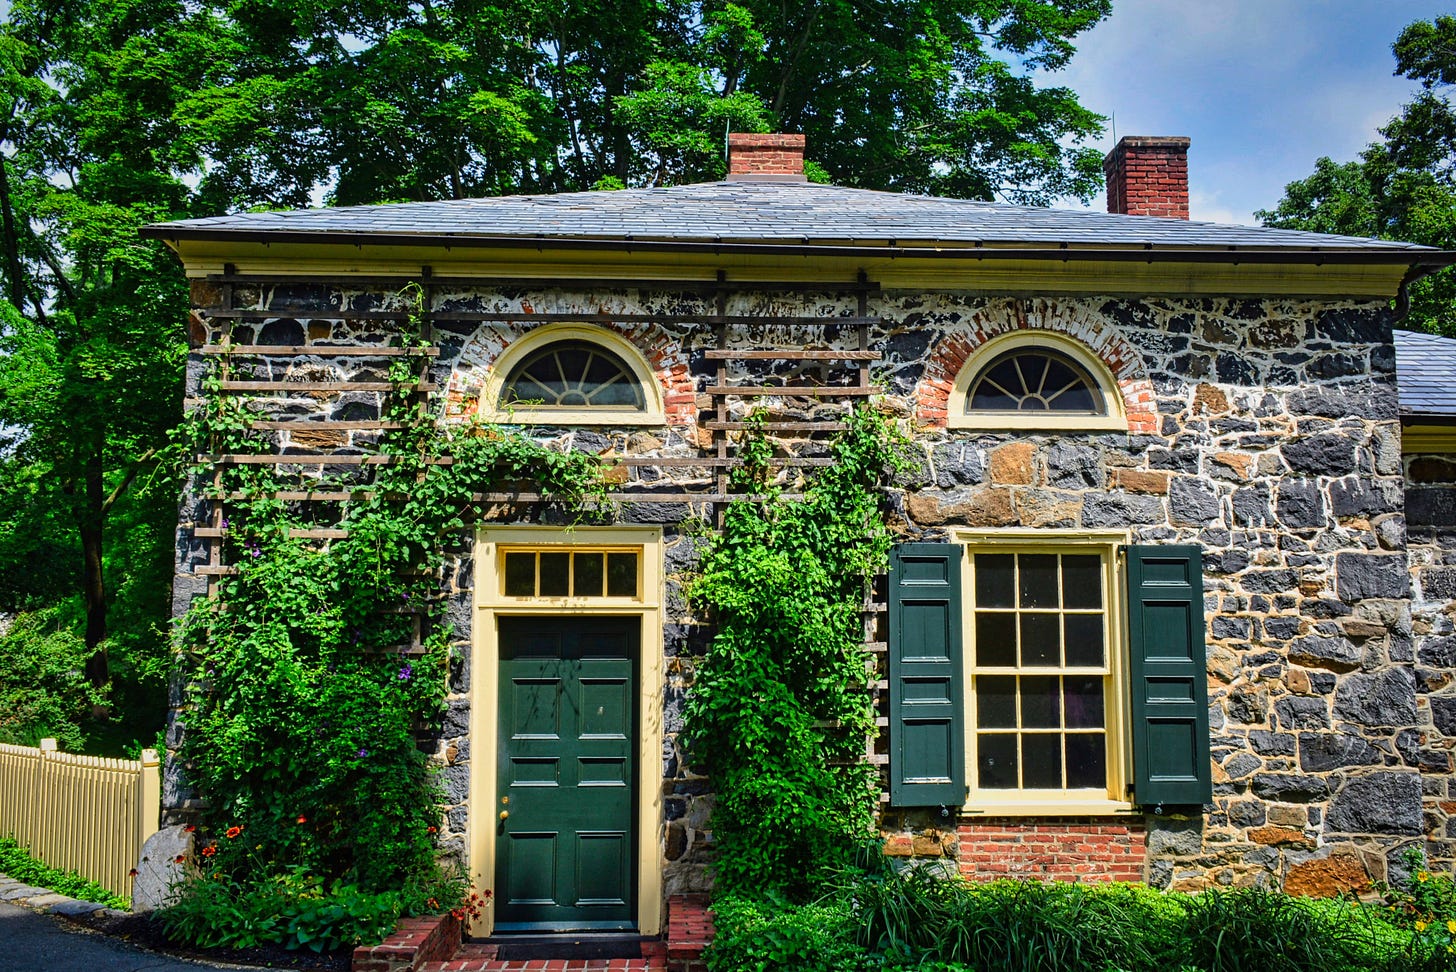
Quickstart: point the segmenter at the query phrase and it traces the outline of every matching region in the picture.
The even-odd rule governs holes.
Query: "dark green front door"
[[[497,829],[495,891],[497,930],[623,928],[635,927],[634,756],[636,743],[634,662],[640,643],[640,622],[635,618],[577,616],[504,618],[499,619],[500,668],[498,780],[495,811]]]

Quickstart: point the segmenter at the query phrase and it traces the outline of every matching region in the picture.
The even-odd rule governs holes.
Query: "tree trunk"
[[[93,688],[104,690],[110,683],[109,662],[104,644],[107,632],[106,616],[107,608],[104,584],[102,556],[104,509],[105,500],[101,443],[94,443],[84,469],[85,491],[79,528],[83,557],[83,596],[86,619],[84,642],[87,650],[85,673]],[[106,705],[93,706],[93,718],[104,719],[109,715]]]

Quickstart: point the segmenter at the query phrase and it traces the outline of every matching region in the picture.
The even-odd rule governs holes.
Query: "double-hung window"
[[[965,531],[948,544],[907,544],[896,548],[891,578],[891,796],[896,805],[945,805],[996,813],[1111,813],[1140,804],[1187,804],[1205,801],[1209,777],[1200,554],[1196,548],[1127,546],[1123,533],[1038,531]]]

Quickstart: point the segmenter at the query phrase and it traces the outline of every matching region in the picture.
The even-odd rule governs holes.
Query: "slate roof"
[[[1397,330],[1393,334],[1396,353],[1399,404],[1402,416],[1409,418],[1456,418],[1456,339],[1421,333]]]
[[[733,181],[664,188],[517,196],[241,214],[159,224],[146,229],[145,235],[167,239],[199,238],[329,240],[359,241],[360,236],[389,237],[391,242],[588,241],[699,244],[734,243],[855,246],[976,245],[1035,248],[1086,247],[1116,248],[1349,252],[1354,256],[1410,257],[1413,263],[1441,252],[1412,244],[1266,228],[1020,206],[810,184]]]

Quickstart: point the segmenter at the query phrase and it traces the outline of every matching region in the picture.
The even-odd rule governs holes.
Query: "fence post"
[[[160,763],[158,751],[154,749],[144,749],[141,754],[141,781],[139,789],[139,805],[137,809],[138,828],[136,845],[139,854],[146,841],[159,830],[160,818]]]

